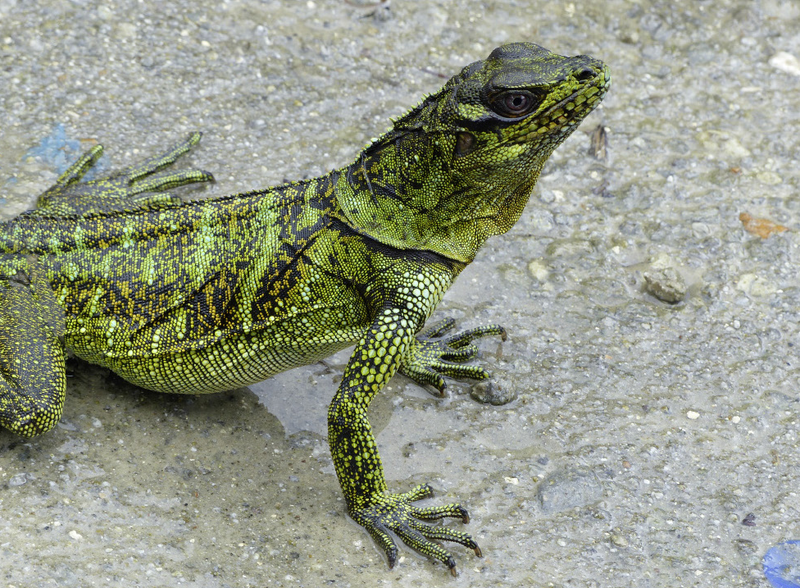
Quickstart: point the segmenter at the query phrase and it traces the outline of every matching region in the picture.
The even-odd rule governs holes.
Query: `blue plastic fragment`
[[[39,145],[28,150],[24,157],[34,157],[49,165],[60,175],[84,152],[80,140],[68,138],[64,124],[59,123],[53,129],[51,133],[40,141]],[[102,158],[98,165],[89,170],[84,179],[91,179],[97,169],[104,167]]]
[[[763,559],[764,574],[771,585],[775,588],[800,588],[800,540],[791,540],[779,544],[769,549]]]

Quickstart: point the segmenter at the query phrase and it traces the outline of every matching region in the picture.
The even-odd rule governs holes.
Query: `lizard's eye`
[[[502,93],[494,97],[490,103],[493,110],[502,116],[514,118],[520,117],[527,114],[535,109],[538,105],[540,101],[531,92],[515,90]]]

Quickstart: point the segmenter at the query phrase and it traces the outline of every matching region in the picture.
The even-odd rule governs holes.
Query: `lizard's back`
[[[37,255],[65,314],[67,347],[82,359],[111,368],[130,381],[147,388],[167,392],[219,391],[255,382],[279,371],[329,355],[357,338],[367,320],[365,305],[353,285],[339,234],[331,225],[330,211],[335,205],[330,175],[315,180],[237,196],[189,202],[161,210],[139,210],[75,217],[20,216],[2,227],[5,256]]]

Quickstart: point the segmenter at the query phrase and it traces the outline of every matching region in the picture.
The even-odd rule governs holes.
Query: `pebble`
[[[686,295],[687,289],[684,280],[674,268],[670,267],[654,267],[649,271],[645,272],[643,276],[645,280],[645,287],[646,291],[660,300],[670,303],[676,303],[682,301]]]
[[[793,55],[787,52],[779,51],[772,56],[768,61],[769,65],[783,72],[796,76],[800,76],[800,61]]]
[[[538,259],[531,261],[528,265],[528,270],[531,275],[535,278],[540,281],[545,281],[548,277],[550,272],[545,264],[542,260]]]
[[[518,396],[516,390],[507,385],[501,384],[500,382],[488,380],[477,383],[471,387],[470,396],[478,402],[498,406],[504,405],[515,400]]]
[[[628,547],[629,543],[625,537],[619,533],[612,533],[610,538],[613,545],[617,547],[623,548]]]

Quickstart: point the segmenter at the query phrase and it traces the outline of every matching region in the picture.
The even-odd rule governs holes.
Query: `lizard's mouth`
[[[610,71],[604,66],[595,77],[578,90],[555,104],[537,116],[535,120],[536,124],[518,137],[517,142],[522,143],[531,142],[544,137],[558,137],[563,139],[572,132],[579,122],[595,108],[602,99],[610,87]]]
[[[553,123],[557,126],[566,124],[575,119],[581,119],[598,105],[610,87],[610,75],[608,69],[605,65],[595,78],[583,87],[554,105],[539,116],[542,122],[540,127],[546,125],[554,129]]]

